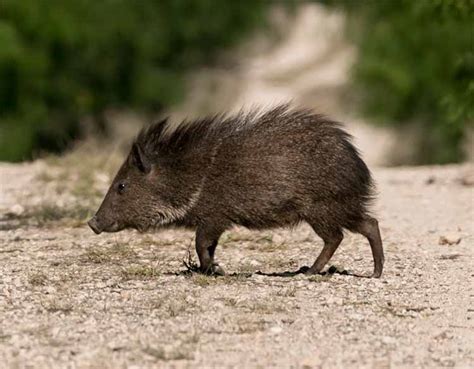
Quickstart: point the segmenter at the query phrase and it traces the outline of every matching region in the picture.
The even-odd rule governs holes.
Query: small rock
[[[474,171],[473,171],[463,175],[460,179],[459,177],[459,182],[464,186],[471,187],[469,186],[474,186]]]
[[[114,341],[110,341],[112,342],[108,342],[107,345],[108,348],[113,351],[118,351],[126,347],[126,345],[122,342]]]
[[[366,317],[365,315],[357,313],[350,313],[347,315],[350,320],[363,321]]]
[[[248,263],[252,266],[257,267],[261,265],[261,263],[255,260],[252,260]]]
[[[441,236],[440,235],[439,241],[439,245],[456,245],[460,243],[461,241],[461,236],[460,236],[456,234],[449,234]]]
[[[381,339],[384,344],[392,344],[396,342],[396,341],[393,337],[387,336],[383,336],[382,339]]]
[[[329,305],[342,305],[343,303],[343,299],[338,297],[329,297],[326,299],[326,303]]]
[[[51,286],[46,286],[44,290],[44,293],[47,294],[55,294],[57,290],[55,287]]]
[[[436,182],[436,178],[433,176],[428,177],[425,181],[425,184],[430,185],[435,183]]]
[[[131,293],[128,291],[121,291],[121,296],[123,300],[130,300],[131,296]]]
[[[265,277],[261,275],[257,274],[252,274],[252,275],[251,279],[254,280],[255,283],[264,283],[265,281]]]
[[[442,331],[442,332],[434,336],[434,339],[437,340],[443,340],[449,338],[449,336],[447,332],[448,331]]]
[[[283,331],[282,327],[278,326],[274,326],[270,328],[270,332],[274,334],[278,334],[282,332]]]
[[[19,204],[14,204],[9,210],[10,213],[15,215],[19,215],[23,214],[25,210],[23,206]]]

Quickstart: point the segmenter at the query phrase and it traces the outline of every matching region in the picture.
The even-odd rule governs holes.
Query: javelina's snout
[[[89,227],[97,234],[100,234],[102,231],[97,221],[96,216],[93,216],[88,222]]]

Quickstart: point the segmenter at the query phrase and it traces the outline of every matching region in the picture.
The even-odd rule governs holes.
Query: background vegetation
[[[273,2],[265,1],[166,0],[142,1],[110,0],[95,1],[89,0],[64,1],[58,0],[0,0],[0,160],[18,161],[32,158],[40,151],[60,151],[81,134],[80,122],[90,117],[101,127],[104,109],[116,107],[156,112],[180,100],[183,95],[183,75],[198,65],[212,62],[217,52],[234,44],[264,22],[266,10]],[[328,6],[346,11],[348,16],[348,35],[358,48],[358,59],[352,72],[358,107],[375,122],[413,129],[419,133],[416,163],[442,163],[463,160],[462,144],[468,125],[474,121],[474,59],[473,42],[474,0],[318,0]],[[287,4],[298,4],[289,0]]]
[[[229,1],[197,0],[163,0],[149,1],[103,0],[99,1],[85,0],[68,1],[58,0],[1,0],[0,8],[0,160],[18,161],[31,158],[42,150],[59,151],[80,134],[79,122],[86,116],[93,116],[99,123],[104,109],[116,106],[156,111],[180,99],[183,92],[182,73],[201,63],[210,62],[217,50],[230,46],[263,21],[265,2],[249,0]]]
[[[468,0],[321,0],[326,4],[344,9],[349,16],[348,35],[358,48],[358,58],[353,73],[357,95],[361,97],[361,109],[379,122],[399,126],[414,125],[419,132],[416,163],[443,163],[462,160],[462,144],[468,123],[472,124],[474,115],[474,0]]]

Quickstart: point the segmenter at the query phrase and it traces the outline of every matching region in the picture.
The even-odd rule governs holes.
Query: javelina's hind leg
[[[203,228],[199,228],[196,233],[196,250],[200,263],[200,270],[202,273],[214,275],[225,275],[224,271],[214,260],[214,256],[215,250],[217,246],[218,240],[222,232],[218,232],[214,230],[208,230]]]
[[[382,274],[384,262],[384,255],[383,248],[378,222],[375,218],[369,217],[365,217],[359,224],[356,228],[355,231],[365,236],[368,240],[371,248],[374,261],[374,271],[371,277],[374,278],[379,278]]]
[[[319,230],[318,227],[313,225],[313,228],[318,235],[323,239],[324,245],[323,249],[312,266],[307,272],[307,274],[317,274],[321,272],[324,267],[333,255],[343,239],[343,235],[341,230],[335,230],[331,232],[323,231]]]

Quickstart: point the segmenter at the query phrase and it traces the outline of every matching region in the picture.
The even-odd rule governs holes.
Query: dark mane
[[[187,147],[192,147],[194,143],[201,140],[209,135],[213,130],[213,128],[223,123],[224,115],[215,115],[191,121],[185,120],[178,124],[173,124],[166,118],[150,125],[142,129],[133,143],[138,144],[143,149],[144,153],[150,155],[162,153],[174,152],[177,150],[181,151]]]
[[[209,143],[216,142],[238,132],[248,129],[266,129],[271,122],[281,122],[280,126],[291,126],[290,122],[299,121],[310,122],[337,131],[338,136],[342,138],[349,149],[359,156],[357,150],[351,143],[351,136],[343,130],[341,124],[331,120],[322,115],[314,113],[311,109],[292,108],[288,102],[268,109],[262,108],[255,108],[248,110],[241,110],[231,115],[223,113],[204,117],[193,120],[184,120],[177,124],[170,122],[168,117],[141,129],[134,142],[139,145],[145,154],[152,156],[183,152],[194,147],[204,140]]]

